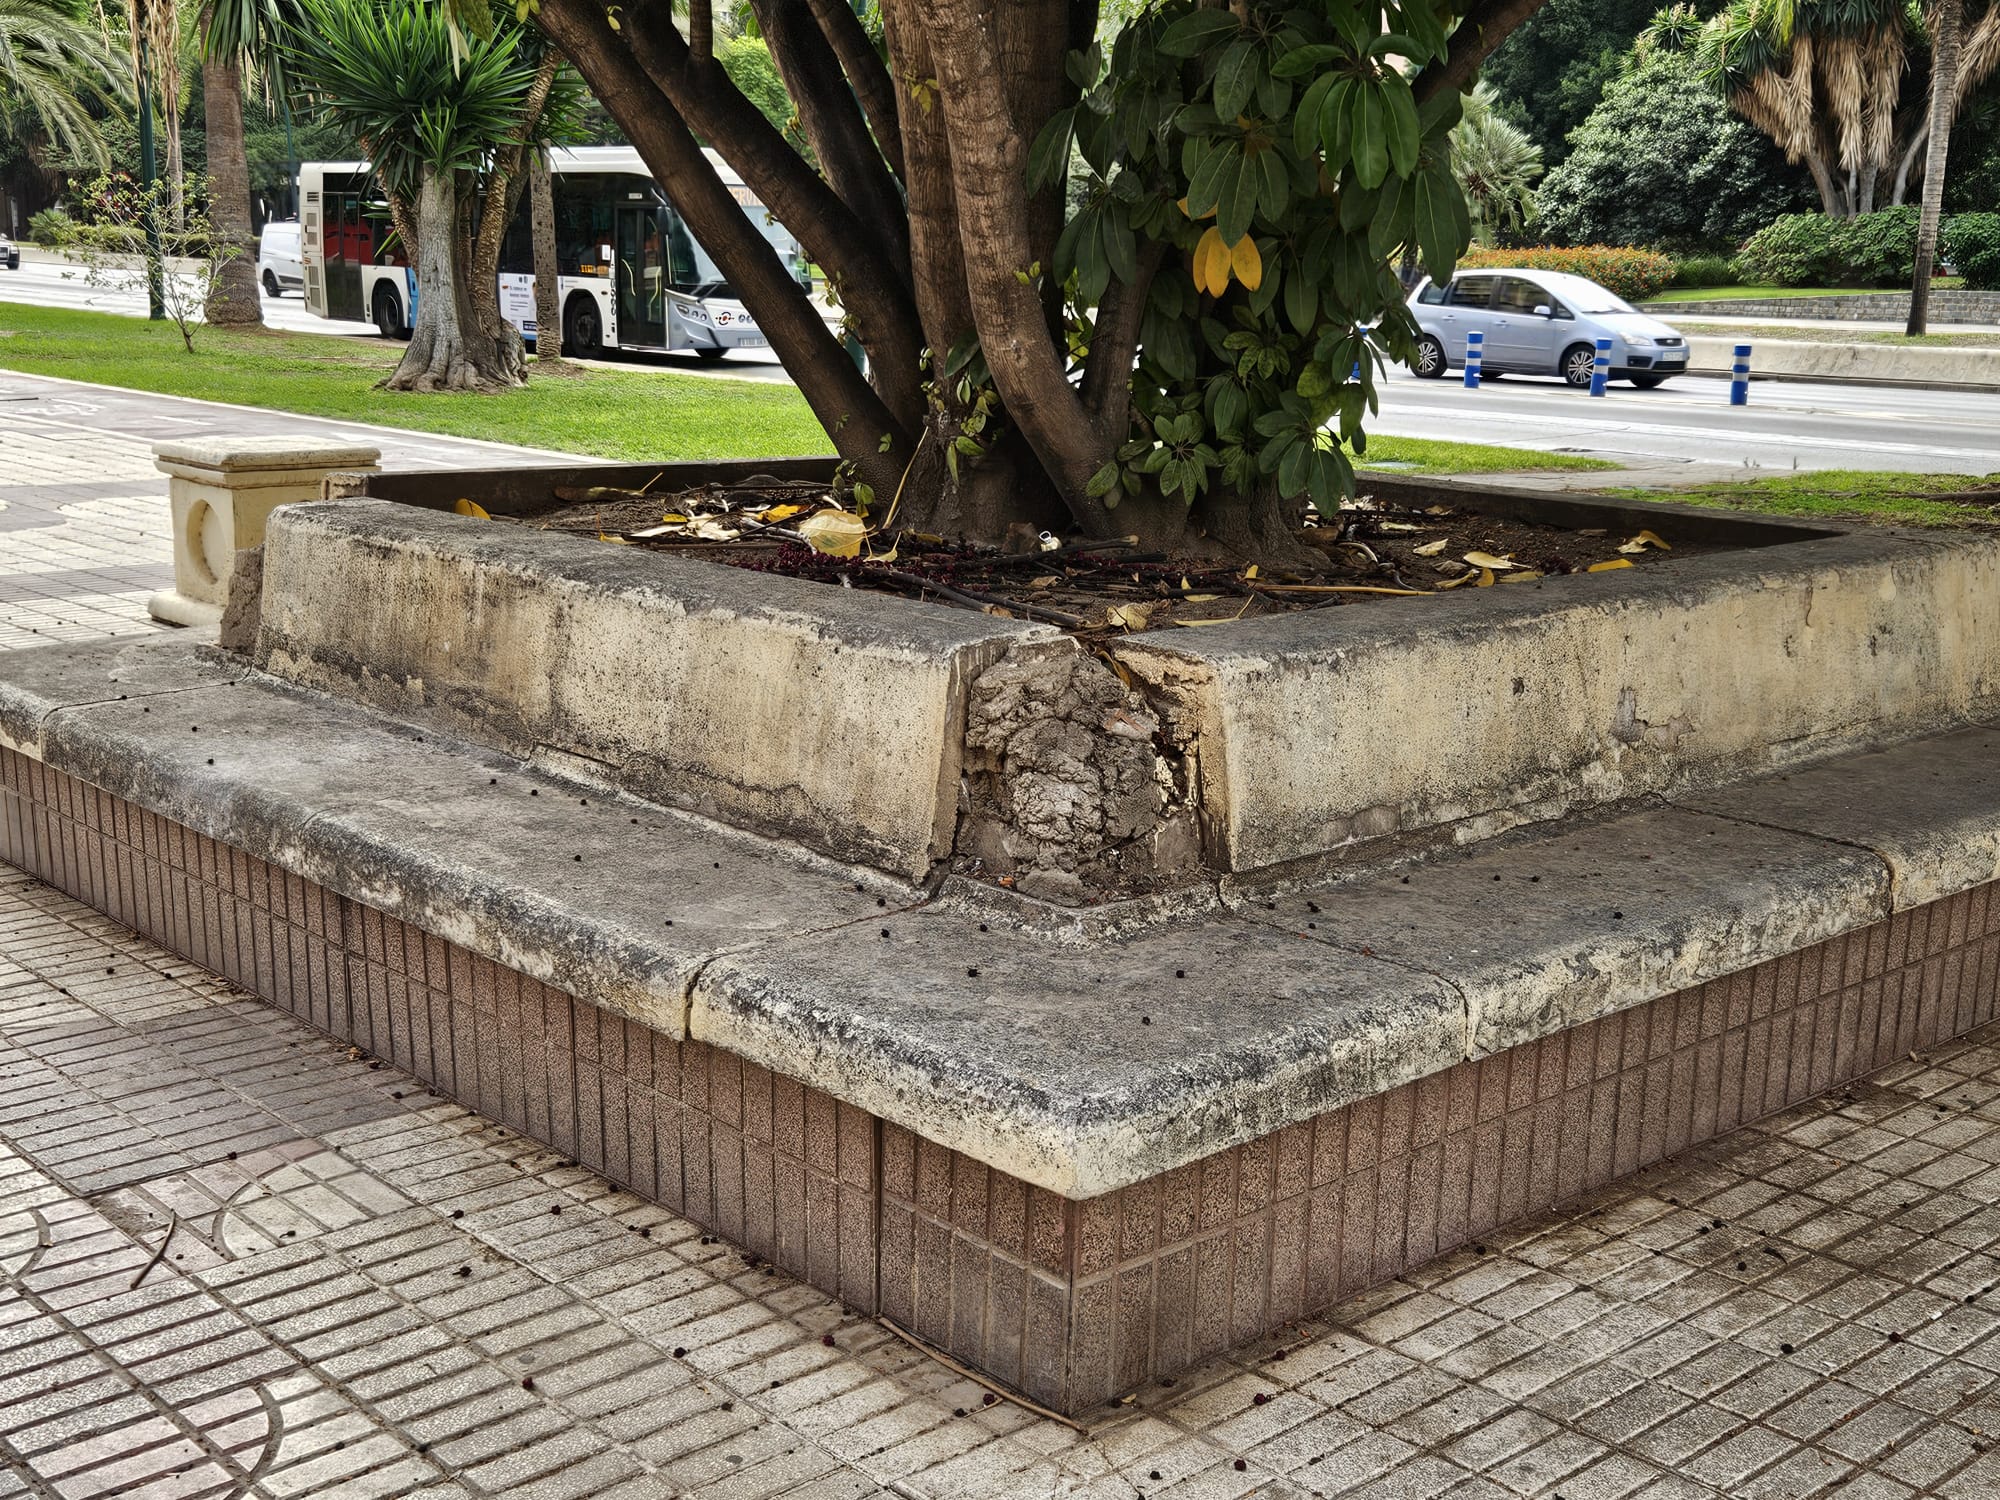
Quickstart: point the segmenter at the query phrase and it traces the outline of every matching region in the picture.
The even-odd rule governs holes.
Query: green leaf
[[[1220,376],[1210,384],[1212,426],[1217,433],[1225,436],[1237,433],[1247,412],[1248,398],[1244,389],[1235,379]]]
[[[1191,218],[1199,220],[1216,211],[1225,184],[1241,171],[1242,149],[1240,143],[1230,142],[1212,147],[1202,158],[1200,164],[1190,176],[1187,197],[1187,209]]]
[[[1295,264],[1287,268],[1283,289],[1285,314],[1293,329],[1302,335],[1309,331],[1317,314],[1319,302],[1318,291],[1312,279]]]
[[[1107,207],[1100,214],[1102,248],[1111,272],[1122,282],[1129,285],[1137,279],[1136,243],[1134,234],[1122,211],[1114,207]]]
[[[1413,39],[1406,35],[1395,32],[1387,32],[1377,37],[1370,47],[1367,55],[1378,60],[1392,56],[1413,57],[1420,54],[1421,49]]]
[[[1469,217],[1460,188],[1447,169],[1433,167],[1416,177],[1415,234],[1426,269],[1434,279],[1442,280],[1450,276],[1458,258],[1470,240]]]
[[[1257,206],[1261,174],[1240,152],[1234,153],[1234,170],[1223,178],[1220,197],[1217,204],[1219,230],[1224,243],[1233,246],[1249,231]]]
[[[1086,485],[1086,493],[1093,497],[1100,497],[1108,493],[1118,484],[1119,470],[1116,462],[1108,462],[1095,473]]]
[[[1060,110],[1051,116],[1037,137],[1029,153],[1027,183],[1031,193],[1062,182],[1066,177],[1074,128],[1075,111],[1073,107]]]
[[[1158,44],[1161,53],[1173,57],[1192,57],[1206,50],[1222,38],[1240,30],[1240,22],[1233,12],[1218,8],[1202,8],[1182,17],[1167,27]]]
[[[1308,468],[1313,456],[1313,448],[1304,441],[1298,441],[1284,453],[1278,465],[1277,474],[1280,492],[1283,497],[1289,499],[1300,493],[1306,483]]]
[[[1291,48],[1283,53],[1271,69],[1272,76],[1283,79],[1297,79],[1319,72],[1328,64],[1344,56],[1343,50],[1330,44],[1316,43]]]
[[[1324,75],[1314,81],[1301,99],[1293,121],[1295,150],[1300,157],[1309,156],[1320,144],[1320,113],[1328,94],[1339,80],[1333,75]]]
[[[1266,148],[1254,157],[1259,176],[1258,207],[1268,221],[1274,224],[1280,223],[1288,207],[1291,194],[1291,184],[1279,149]]]
[[[1353,104],[1360,92],[1357,80],[1349,77],[1339,79],[1322,103],[1319,119],[1319,132],[1326,171],[1337,175],[1350,161],[1352,152]]]
[[[1454,129],[1463,118],[1465,96],[1453,89],[1444,89],[1432,95],[1419,106],[1418,113],[1422,136],[1427,139],[1433,139]]]
[[[1363,188],[1372,189],[1380,186],[1389,170],[1386,111],[1379,85],[1363,85],[1354,91],[1351,108],[1352,159],[1356,180]]]
[[[1395,171],[1405,177],[1416,171],[1422,134],[1414,95],[1407,81],[1399,74],[1389,74],[1382,80],[1382,92],[1387,104],[1389,157]]]
[[[1262,48],[1247,39],[1240,39],[1228,45],[1215,72],[1213,99],[1217,115],[1226,120],[1232,120],[1241,115],[1255,89],[1261,72]]]

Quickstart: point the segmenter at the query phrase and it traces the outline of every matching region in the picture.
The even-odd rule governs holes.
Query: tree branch
[[[1474,0],[1452,36],[1446,57],[1424,68],[1412,85],[1420,103],[1448,89],[1463,92],[1470,90],[1485,59],[1544,4],[1547,0]]]
[[[541,13],[544,26],[591,81],[596,94],[661,183],[697,237],[719,261],[729,266],[737,291],[757,307],[759,323],[838,450],[880,494],[889,494],[900,475],[903,455],[914,450],[915,427],[899,421],[833,337],[805,291],[734,198],[700,148],[686,122],[595,5],[545,0]],[[884,434],[893,440],[888,455],[879,451]]]
[[[1114,535],[1110,512],[1086,490],[1089,481],[1110,452],[1068,380],[1064,357],[1043,320],[1040,295],[1026,271],[1034,260],[1025,156],[1034,122],[1016,123],[1004,92],[1005,75],[981,0],[931,0],[922,8],[950,142],[970,303],[986,363],[1012,420],[1051,476],[1076,520],[1094,536]]]
[[[833,191],[864,220],[878,227],[899,277],[907,280],[909,250],[901,194],[826,36],[803,0],[750,0],[769,50],[798,112],[800,122]]]
[[[714,61],[712,12],[710,0],[688,0],[689,36],[689,49],[697,66],[706,66]]]
[[[1113,278],[1100,300],[1082,386],[1082,402],[1103,437],[1114,446],[1123,441],[1129,424],[1131,382],[1150,285],[1163,260],[1167,247],[1163,241],[1147,240],[1140,250],[1134,282],[1128,285]]]
[[[811,258],[833,279],[870,355],[876,385],[900,421],[914,428],[925,409],[917,355],[924,337],[904,281],[890,273],[897,260],[885,239],[824,181],[718,67],[698,67],[663,4],[653,0],[627,8],[620,31],[610,33],[597,0],[544,0],[545,26],[558,38],[604,30],[622,60],[637,66],[654,96],[662,96],[680,122],[717,146],[766,208],[798,238]]]
[[[857,98],[889,169],[900,181],[904,174],[903,149],[899,117],[890,74],[860,19],[847,0],[808,0],[812,13]]]

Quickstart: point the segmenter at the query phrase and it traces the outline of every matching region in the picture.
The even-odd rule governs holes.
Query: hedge
[[[1795,214],[1780,217],[1750,238],[1737,259],[1751,283],[1798,287],[1833,286],[1860,287],[1906,286],[1913,278],[1919,209],[1907,205],[1848,219],[1833,218],[1822,214]]]
[[[1672,283],[1676,266],[1671,257],[1658,252],[1626,247],[1591,246],[1570,248],[1542,246],[1517,249],[1473,249],[1458,262],[1462,268],[1522,268],[1574,274],[1596,282],[1631,303],[1653,298]]]
[[[1967,288],[1978,290],[2000,290],[2000,213],[1969,213],[1955,216],[1942,227],[1940,241],[1944,258],[1964,280]]]

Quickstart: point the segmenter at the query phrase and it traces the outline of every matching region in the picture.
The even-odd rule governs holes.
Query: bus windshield
[[[697,298],[737,298],[727,279],[678,214],[670,214],[669,233],[670,278],[676,290]],[[768,241],[794,277],[799,274],[799,251],[795,239],[757,200],[739,197],[746,214]]]

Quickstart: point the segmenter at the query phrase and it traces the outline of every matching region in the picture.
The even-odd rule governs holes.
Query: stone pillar
[[[174,546],[175,587],[152,596],[148,610],[155,619],[176,625],[209,625],[219,623],[229,594],[229,583],[237,550],[261,545],[268,515],[279,505],[321,499],[327,477],[338,473],[377,472],[380,452],[376,447],[326,441],[302,436],[216,437],[163,441],[154,445],[156,466],[168,475]]]

